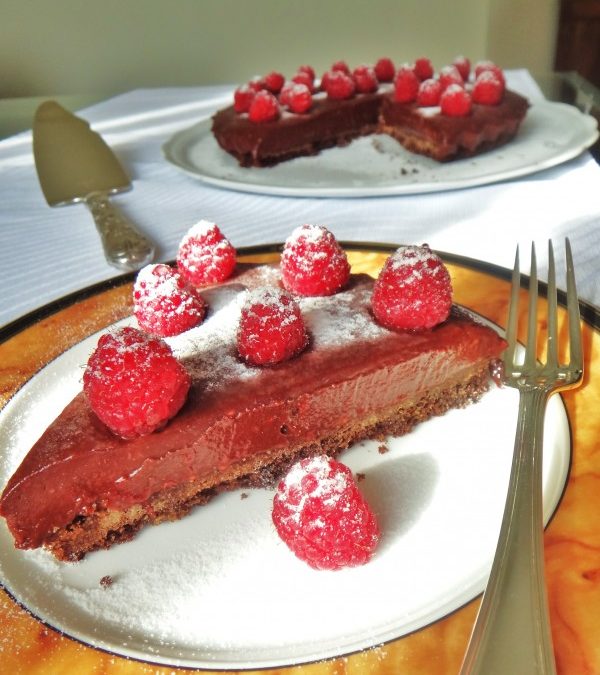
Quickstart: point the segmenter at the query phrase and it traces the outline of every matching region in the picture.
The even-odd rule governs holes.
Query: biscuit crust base
[[[400,436],[409,432],[417,424],[454,408],[461,408],[478,400],[489,387],[490,379],[487,360],[470,373],[464,380],[427,393],[416,401],[405,402],[381,415],[357,421],[329,436],[306,445],[264,451],[230,467],[227,471],[155,493],[146,501],[123,510],[98,510],[86,516],[78,516],[71,523],[48,536],[43,545],[57,558],[64,561],[77,561],[93,550],[110,548],[115,543],[130,540],[145,525],[177,520],[189,513],[191,509],[204,504],[220,493],[241,488],[266,488],[275,486],[292,464],[302,458],[324,453],[334,457],[354,443],[368,439],[384,440],[388,436]]]

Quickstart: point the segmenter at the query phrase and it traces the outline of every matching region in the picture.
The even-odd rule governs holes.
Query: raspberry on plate
[[[351,76],[341,70],[332,70],[324,75],[322,86],[324,87],[328,97],[330,98],[339,100],[351,98],[355,92],[355,83]]]
[[[235,249],[222,233],[215,223],[205,220],[201,220],[188,231],[181,241],[178,249],[177,262],[178,271],[186,281],[195,286],[202,286],[223,281],[232,275],[236,262],[236,253]]]
[[[452,85],[459,85],[462,87],[464,83],[463,79],[457,67],[453,65],[449,65],[442,68],[439,73],[439,80],[443,90],[447,88]]]
[[[292,78],[292,83],[301,84],[305,85],[311,93],[314,91],[314,77],[311,77],[307,71],[298,71]]]
[[[467,57],[460,55],[453,60],[452,65],[456,67],[460,74],[464,82],[467,82],[469,78],[471,66],[470,61]]]
[[[206,303],[196,289],[186,285],[180,274],[167,264],[151,264],[141,269],[136,278],[133,290],[134,314],[141,329],[151,334],[163,337],[177,335],[202,322],[206,313]]]
[[[324,570],[335,570],[367,563],[372,557],[380,539],[380,532],[376,517],[360,491],[349,468],[341,463],[326,456],[318,456],[298,461],[279,484],[274,498],[272,519],[279,536],[295,555],[315,569]]]
[[[394,82],[394,97],[396,102],[403,103],[409,103],[415,101],[417,97],[419,88],[419,80],[413,69],[408,66],[402,66],[397,71]]]
[[[257,123],[261,123],[273,121],[279,118],[280,112],[278,101],[272,93],[264,89],[257,92],[250,104],[248,115],[250,120]]]
[[[312,93],[308,86],[301,83],[291,82],[285,84],[280,94],[280,102],[288,108],[293,113],[301,114],[309,111],[313,103]]]
[[[450,276],[442,260],[427,245],[421,246],[400,246],[386,261],[374,285],[372,300],[372,311],[377,321],[387,328],[401,330],[422,330],[431,328],[445,320],[450,312],[452,301],[452,290]]]
[[[422,57],[415,60],[414,67],[414,71],[420,81],[422,81],[433,78],[434,70],[430,59]]]
[[[234,91],[234,108],[237,113],[245,113],[249,111],[250,105],[257,91],[248,85],[242,85]]]
[[[291,358],[300,353],[308,343],[308,337],[299,306],[290,294],[276,287],[260,287],[250,291],[242,308],[237,338],[237,345],[240,356],[247,362],[254,365],[272,365]]]
[[[305,296],[327,296],[336,293],[347,283],[350,273],[350,266],[345,253],[331,232],[323,226],[306,224],[295,229],[285,243],[281,258],[280,266],[283,286],[289,291]]]
[[[421,107],[438,106],[442,91],[442,87],[439,81],[435,79],[426,79],[420,83],[417,98],[417,105]]]
[[[505,79],[503,70],[493,62],[488,60],[484,60],[477,63],[474,68],[474,74],[476,79],[480,76],[482,72],[490,71],[494,73],[504,86],[505,84]]]
[[[274,71],[267,74],[264,78],[265,88],[269,91],[274,94],[278,94],[283,86],[285,80],[283,75],[278,72]]]
[[[356,86],[356,90],[360,93],[371,93],[377,91],[378,87],[378,81],[374,70],[371,66],[362,65],[355,68],[352,74]]]
[[[496,105],[501,102],[504,94],[504,84],[492,70],[482,71],[476,79],[471,93],[473,102],[478,104],[487,105]]]
[[[466,116],[470,114],[472,107],[472,101],[471,96],[462,85],[454,84],[450,84],[442,93],[440,97],[440,105],[442,114],[457,117]]]
[[[169,346],[161,338],[153,338],[132,327],[125,327],[101,336],[83,374],[83,389],[91,408],[101,421],[117,435],[127,439],[151,433],[165,425],[167,421],[177,413],[185,402],[190,385],[190,377],[182,365],[175,359]]]
[[[395,67],[393,62],[390,58],[386,57],[381,57],[376,63],[374,67],[375,73],[379,82],[392,82],[394,78],[395,72]]]
[[[338,60],[332,64],[330,70],[335,72],[336,71],[345,73],[346,75],[350,75],[350,69],[346,62],[342,60]]]

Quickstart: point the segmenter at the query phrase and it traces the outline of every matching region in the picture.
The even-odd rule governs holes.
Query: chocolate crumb
[[[378,447],[378,451],[380,454],[384,454],[388,452],[389,452],[389,448],[384,444],[383,444]]]
[[[249,497],[248,493],[243,492],[241,493],[240,494],[240,498],[243,500],[248,498]]]
[[[113,584],[113,578],[109,575],[104,575],[100,580],[100,584],[103,588],[107,588]]]
[[[366,474],[364,473],[357,473],[356,476],[358,482],[359,480],[359,482],[365,479],[366,478]]]

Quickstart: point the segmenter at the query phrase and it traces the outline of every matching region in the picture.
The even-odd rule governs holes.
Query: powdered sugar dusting
[[[202,219],[195,224],[190,228],[182,241],[184,241],[190,238],[205,238],[208,234],[215,233],[218,229],[216,223],[208,220]]]
[[[237,335],[242,308],[258,298],[271,303],[282,291],[279,286],[280,274],[276,267],[264,266],[253,271],[253,282],[259,286],[251,291],[241,284],[224,285],[203,291],[203,296],[209,308],[206,318],[202,324],[180,335],[165,339],[172,349],[175,356],[184,363],[193,380],[203,381],[211,388],[224,388],[235,378],[246,379],[258,376],[261,370],[242,362],[237,352]],[[310,336],[312,348],[326,349],[357,341],[362,341],[386,334],[387,330],[375,322],[369,311],[372,284],[368,282],[328,297],[295,297]]]

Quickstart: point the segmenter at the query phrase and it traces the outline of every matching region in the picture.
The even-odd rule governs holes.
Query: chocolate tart
[[[377,325],[369,312],[373,278],[354,274],[345,290],[331,297],[299,299],[310,336],[310,345],[300,356],[267,369],[248,366],[237,358],[235,343],[237,321],[246,288],[278,283],[277,268],[242,266],[230,282],[204,292],[210,309],[205,321],[198,327],[168,341],[193,378],[190,394],[182,410],[162,430],[130,441],[112,435],[89,408],[82,393],[76,396],[36,442],[7,484],[0,499],[0,514],[5,517],[18,549],[45,547],[61,560],[78,560],[90,551],[128,540],[144,525],[177,519],[222,491],[244,486],[272,486],[295,459],[324,452],[334,456],[358,440],[405,434],[422,421],[478,399],[490,384],[489,367],[504,349],[504,342],[494,331],[455,306],[447,320],[429,331],[397,334]]]

